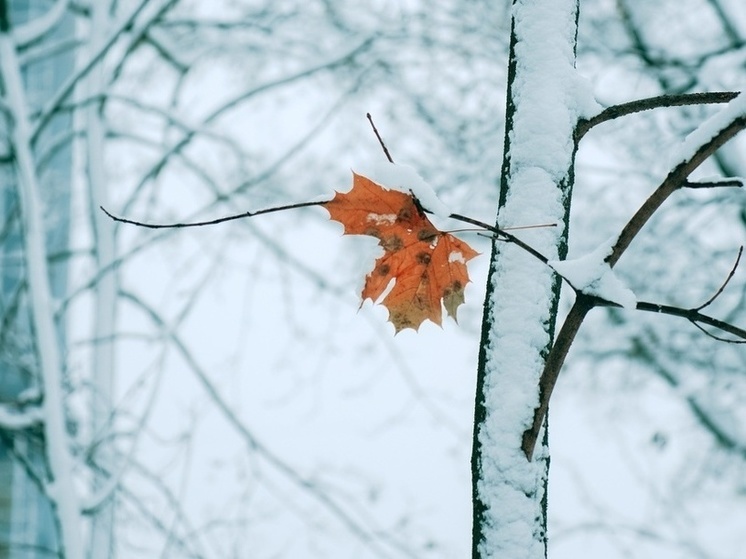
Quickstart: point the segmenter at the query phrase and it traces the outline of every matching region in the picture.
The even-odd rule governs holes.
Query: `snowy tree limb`
[[[77,85],[103,58],[117,42],[125,31],[133,26],[136,20],[144,9],[150,4],[150,0],[142,0],[121,23],[97,52],[93,53],[90,57],[65,83],[43,109],[32,129],[30,137],[32,145],[36,143],[41,132],[49,123],[61,104],[71,95]]]
[[[673,168],[664,180],[648,198],[623,228],[606,261],[613,267],[649,219],[671,194],[684,185],[688,176],[718,149],[746,127],[746,96],[742,95],[734,99],[731,105],[709,119],[698,129],[704,136],[701,144],[693,148],[692,152],[686,154]]]
[[[694,140],[701,139],[700,145],[683,147],[688,150],[684,156],[623,228],[606,260],[611,268],[615,265],[645,224],[673,192],[687,185],[687,177],[721,146],[746,127],[746,99],[737,96],[729,106],[703,123],[694,134]],[[541,424],[548,408],[549,399],[568,351],[588,311],[595,306],[620,306],[615,303],[579,292],[576,300],[551,350],[541,377],[541,401],[536,409],[532,426],[523,434],[523,450],[530,459],[539,435]],[[646,302],[637,302],[637,310],[667,314],[684,318],[696,325],[704,324],[717,328],[742,340],[746,340],[746,330],[703,314],[699,312],[703,307],[688,309]]]
[[[43,407],[44,415],[45,447],[51,478],[47,486],[47,492],[56,509],[56,521],[60,530],[62,554],[65,559],[82,559],[84,554],[80,531],[80,514],[73,476],[74,462],[68,447],[62,385],[62,364],[53,317],[51,292],[45,242],[44,218],[32,150],[32,135],[23,83],[14,43],[9,31],[0,26],[0,68],[8,105],[12,111],[13,121],[12,133],[21,212],[24,229],[24,253],[30,297],[32,320],[37,340],[38,355],[44,391]],[[7,12],[0,15],[7,25]]]
[[[12,36],[15,44],[18,49],[38,40],[53,29],[60,21],[63,17],[69,5],[69,0],[56,0],[52,6],[42,15],[38,16],[26,23],[13,27]]]
[[[44,419],[43,411],[40,407],[34,406],[27,409],[19,410],[16,406],[12,406],[8,404],[0,404],[0,429],[11,431],[12,430],[21,430],[30,428],[43,423]]]

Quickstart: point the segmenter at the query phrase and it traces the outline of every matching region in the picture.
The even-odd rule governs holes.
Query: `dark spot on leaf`
[[[416,255],[416,259],[418,263],[426,265],[430,263],[431,259],[431,255],[429,253],[425,252],[420,252]]]
[[[411,207],[408,203],[398,211],[397,217],[397,221],[402,221],[407,222],[411,221],[412,215]]]
[[[430,228],[424,228],[419,230],[417,234],[418,240],[423,241],[431,241],[438,236],[438,232]]]
[[[401,250],[404,246],[402,239],[397,235],[392,235],[385,238],[381,238],[380,241],[381,246],[383,247],[385,251],[394,252]]]

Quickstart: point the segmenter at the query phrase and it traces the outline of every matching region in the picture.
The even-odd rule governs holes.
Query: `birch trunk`
[[[116,313],[117,285],[116,272],[110,267],[116,256],[114,224],[99,210],[99,206],[110,207],[106,186],[104,163],[105,128],[102,115],[103,107],[103,103],[91,105],[85,112],[86,129],[85,150],[86,156],[89,203],[97,264],[99,270],[110,270],[97,282],[94,292],[94,332],[99,341],[94,345],[92,368],[91,430],[96,451],[94,455],[95,461],[100,470],[94,477],[94,491],[111,493],[102,499],[93,516],[89,554],[90,558],[103,559],[111,556],[114,506],[113,489],[108,487],[107,481],[113,470],[113,450],[107,436],[111,429],[112,400],[114,377],[114,344]],[[89,41],[89,53],[98,53],[105,45],[110,2],[98,1],[91,5],[91,27]],[[99,63],[91,72],[86,83],[89,96],[101,95],[105,88],[104,66]]]
[[[521,449],[523,432],[530,427],[539,399],[539,378],[553,338],[559,295],[559,282],[551,270],[514,246],[495,243],[492,253],[485,305],[479,362],[472,461],[474,518],[473,533],[473,558],[539,559],[547,556],[547,486],[549,459],[545,424],[543,442],[530,462]],[[558,226],[524,234],[523,238],[550,259],[565,258],[575,147],[573,135],[578,116],[575,101],[579,86],[574,70],[578,2],[574,0],[515,0],[513,5],[509,67],[505,141],[497,224],[502,227],[554,221]]]
[[[19,62],[7,15],[7,5],[0,1],[0,68],[7,106],[12,116],[11,139],[18,184],[23,236],[25,267],[27,276],[31,321],[34,331],[43,389],[43,403],[45,447],[49,476],[46,490],[55,509],[60,535],[61,556],[67,559],[82,559],[81,518],[73,477],[74,462],[68,446],[63,398],[61,357],[55,326],[46,249],[43,210],[32,150],[31,131],[27,103],[22,81]]]

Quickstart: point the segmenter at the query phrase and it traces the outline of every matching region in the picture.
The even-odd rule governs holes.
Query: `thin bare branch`
[[[380,134],[373,121],[372,117],[370,113],[366,113],[366,117],[369,121],[379,143],[383,151],[389,162],[393,164],[394,162],[391,155],[384,142]]]
[[[112,34],[108,41],[81,66],[67,81],[50,101],[43,110],[34,127],[31,134],[31,141],[34,145],[42,131],[51,120],[60,104],[64,102],[67,98],[74,90],[79,81],[87,75],[103,58],[110,49],[119,39],[122,33],[133,25],[135,20],[146,6],[150,3],[149,0],[142,0],[133,10],[130,14]]]
[[[702,145],[686,160],[676,165],[663,181],[632,217],[622,230],[610,254],[606,260],[612,268],[615,265],[639,232],[656,211],[670,195],[684,184],[688,176],[718,149],[746,127],[746,115],[740,114],[736,115],[706,142]]]
[[[746,329],[741,328],[727,322],[702,314],[696,309],[687,309],[666,305],[642,301],[638,301],[636,308],[638,310],[680,317],[696,323],[707,325],[728,333],[742,340],[746,340]],[[617,306],[619,305],[601,300],[596,303],[600,306]]]
[[[746,340],[739,340],[729,339],[724,337],[718,336],[710,332],[702,326],[696,322],[690,320],[690,323],[694,325],[698,329],[707,336],[717,341],[734,344],[742,344],[746,343]]]
[[[579,142],[590,129],[604,122],[628,115],[658,108],[694,105],[727,103],[736,97],[740,92],[702,92],[704,93],[670,94],[641,99],[609,107],[593,117],[579,121],[575,132],[576,142]]]
[[[113,220],[122,223],[153,229],[186,228],[208,226],[235,220],[247,218],[258,215],[312,206],[324,205],[327,201],[315,201],[313,202],[305,202],[269,208],[258,210],[253,212],[249,211],[239,214],[218,218],[211,220],[195,222],[184,222],[165,224],[148,223],[124,218],[113,215],[103,207],[99,207],[103,212]]]
[[[694,309],[698,311],[708,306],[721,294],[733,277],[738,266],[743,252],[743,245],[739,249],[737,257],[727,277],[720,287],[706,302],[699,306]]]
[[[685,181],[682,187],[694,189],[716,188],[725,187],[743,187],[744,185],[743,179],[735,177],[731,178],[726,178],[718,180],[700,181]]]

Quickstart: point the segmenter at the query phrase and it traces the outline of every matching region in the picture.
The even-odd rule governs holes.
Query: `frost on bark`
[[[474,521],[473,528],[473,557],[537,558],[546,556],[546,488],[549,460],[545,431],[543,442],[529,461],[522,449],[522,436],[531,423],[539,398],[539,378],[553,338],[559,295],[559,279],[547,268],[511,244],[493,244],[482,328],[478,373],[472,465]],[[578,5],[576,0],[516,0],[513,5],[509,66],[505,145],[497,223],[502,227],[533,223],[556,222],[558,227],[539,230],[523,237],[550,259],[563,259],[566,255],[568,219],[575,152],[573,133],[582,105],[583,89],[574,69]]]

